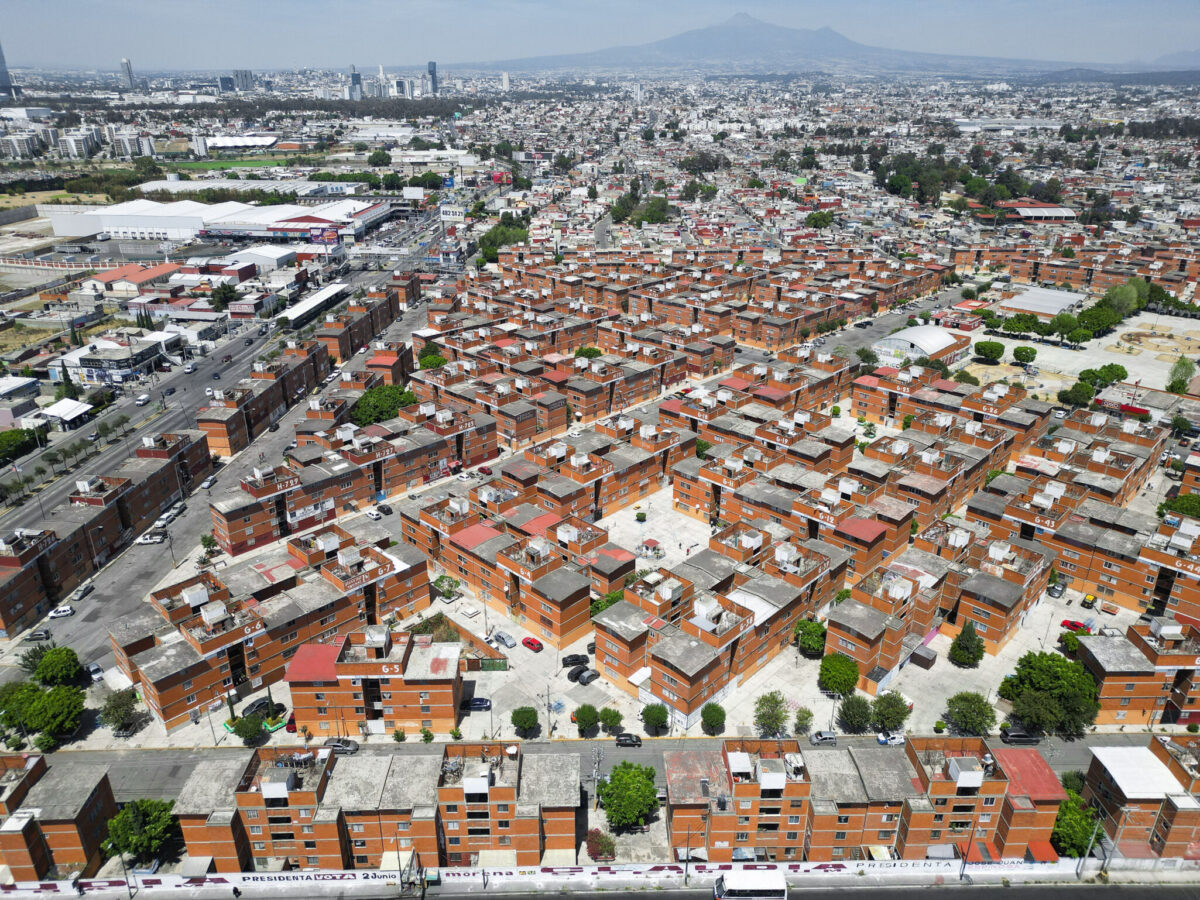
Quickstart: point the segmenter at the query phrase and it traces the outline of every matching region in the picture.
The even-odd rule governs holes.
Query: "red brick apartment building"
[[[658,569],[625,588],[625,598],[594,617],[597,668],[607,679],[645,702],[664,702],[676,722],[694,724],[705,702],[715,702],[790,644],[795,621],[812,616],[830,601],[844,571],[844,559],[832,549],[798,543],[774,542],[764,529],[737,524],[711,537],[708,549],[694,554],[673,569]],[[744,566],[763,561],[763,572],[744,575]]]
[[[1198,859],[1196,847],[1200,837],[1200,803],[1194,795],[1198,787],[1197,740],[1189,736],[1158,736],[1149,740],[1148,746],[1091,747],[1092,758],[1086,774],[1083,798],[1096,812],[1107,838],[1114,846],[1113,854],[1136,859],[1176,858]]]
[[[470,465],[493,459],[497,455],[495,421],[491,417],[423,403],[402,411],[398,418],[363,429],[347,422],[330,430],[306,433],[304,444],[288,452],[284,465],[256,470],[234,490],[212,502],[213,534],[223,550],[233,556],[332,520],[345,511],[357,509]]]
[[[103,567],[112,556],[150,526],[167,507],[187,496],[194,484],[212,470],[206,437],[196,430],[143,436],[142,445],[111,473],[78,480],[66,503],[51,509],[37,528],[19,528],[0,537],[0,637],[13,637],[36,623],[81,583]]]
[[[289,684],[297,728],[304,727],[316,737],[390,734],[398,728],[415,733],[423,727],[444,734],[457,726],[462,689],[460,670],[461,646],[457,643],[434,643],[429,636],[392,631],[386,626],[369,626],[326,643],[303,644],[287,665],[285,680]]]
[[[575,820],[580,804],[578,761],[574,754],[525,755],[515,746],[455,743],[425,754],[400,756],[340,756],[279,748],[255,749],[238,758],[201,761],[183,787],[175,806],[190,857],[211,857],[216,872],[275,871],[282,869],[399,869],[411,883],[423,882],[423,869],[441,866],[527,866],[575,864]]]
[[[332,525],[316,535],[298,537],[251,560],[201,574],[152,594],[147,612],[114,625],[109,637],[120,669],[139,688],[151,713],[169,728],[188,722],[231,694],[238,695],[284,679],[289,661],[305,643],[327,641],[363,627],[405,618],[431,605],[426,558],[412,547],[392,546],[388,531],[361,522],[352,531]]]
[[[108,822],[118,811],[105,766],[77,762],[59,757],[49,767],[44,756],[23,754],[0,756],[0,813],[5,817],[0,829],[0,863],[7,867],[13,881],[69,880],[94,875],[105,859],[101,846],[107,835]]]
[[[696,858],[714,862],[834,861],[872,859],[970,858],[975,861],[1023,860],[1052,861],[1058,858],[1049,844],[1059,802],[1066,796],[1054,772],[1035,749],[989,748],[982,739],[933,737],[909,739],[904,748],[802,749],[797,741],[728,740],[719,750],[668,752],[665,756],[669,839],[675,859]]]

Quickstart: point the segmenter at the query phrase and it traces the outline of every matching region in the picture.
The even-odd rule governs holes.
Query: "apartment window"
[[[985,824],[990,823],[992,817],[991,814],[981,814],[978,820],[980,824]]]
[[[996,797],[985,797],[983,801],[983,807],[993,807],[996,803]]]
[[[368,856],[364,855],[356,855],[355,860],[356,864],[364,865],[368,863]]]
[[[800,824],[800,817],[796,815],[789,815],[787,820],[789,825],[796,824]]]
[[[450,846],[457,846],[461,844],[461,839],[457,837],[451,837],[447,839]]]
[[[328,707],[317,707],[316,711],[318,715],[328,715]],[[323,727],[327,728],[329,723],[321,723]]]
[[[246,810],[246,815],[247,819],[257,819],[259,816],[258,810],[252,809]]]
[[[511,839],[506,836],[499,836],[498,842],[500,846],[511,846]]]
[[[250,826],[249,831],[251,835],[262,835],[262,826]]]
[[[839,831],[834,833],[834,839],[840,841],[845,840],[847,836],[847,832],[843,831]]]
[[[940,839],[941,835],[941,830],[932,830],[930,833],[930,840],[936,840]]]
[[[890,841],[894,839],[895,832],[892,830],[882,830],[878,832],[878,840],[883,841]]]
[[[359,839],[358,840],[354,840],[353,845],[355,849],[364,849],[366,845],[365,840]]]
[[[750,820],[749,816],[739,816],[737,824],[742,825],[748,825]]]
[[[884,814],[882,817],[882,821],[885,823],[890,823],[895,822],[897,818],[897,814]]]
[[[253,842],[252,846],[254,850],[261,850],[259,851],[265,850],[265,842]]]
[[[305,834],[310,834],[314,833],[314,827],[310,825],[302,825],[301,831]]]
[[[741,800],[743,801],[739,801],[739,809],[752,809],[752,801]]]
[[[190,706],[196,703],[197,698],[197,694],[193,693],[188,695],[184,699],[186,704]]]
[[[1124,685],[1124,690],[1128,692],[1132,691],[1136,688],[1134,683],[1128,683]]]
[[[839,815],[837,818],[837,824],[842,825],[849,824],[849,816]]]
[[[308,865],[318,865],[320,860],[318,856],[307,856],[306,861]]]
[[[1129,706],[1132,699],[1127,697],[1121,699],[1121,706]]]
[[[749,837],[748,832],[739,832],[735,834],[735,840],[739,843],[744,843],[748,841]]]
[[[498,813],[507,813],[509,810],[509,805],[505,803],[500,803],[502,804],[497,804],[496,809]]]
[[[365,829],[364,824],[351,824],[350,829],[351,833],[364,833]]]
[[[447,830],[458,830],[460,824],[456,821],[448,821],[444,823]]]
[[[324,692],[318,692],[314,694],[314,701],[324,701],[326,698]]]
[[[853,650],[857,649],[856,645],[851,641],[844,638],[839,638],[838,645],[845,649]]]

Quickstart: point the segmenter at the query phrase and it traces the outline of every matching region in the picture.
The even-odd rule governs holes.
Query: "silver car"
[[[502,631],[496,631],[493,635],[494,639],[505,647],[512,650],[516,645],[516,641],[512,636]]]

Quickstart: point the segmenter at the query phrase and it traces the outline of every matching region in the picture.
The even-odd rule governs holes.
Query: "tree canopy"
[[[889,691],[876,697],[871,706],[871,720],[874,727],[884,731],[900,731],[910,714],[907,700],[899,693],[895,691]]]
[[[108,836],[104,843],[104,850],[111,854],[120,853],[131,856],[140,861],[148,861],[154,859],[162,849],[178,832],[178,823],[172,812],[173,802],[155,799],[138,799],[127,803],[108,823]]]
[[[79,680],[83,670],[75,650],[69,647],[56,646],[47,650],[40,659],[34,672],[34,677],[44,685],[50,686],[74,684]]]
[[[1043,652],[1030,652],[1021,657],[1013,673],[1002,681],[999,691],[1002,697],[1011,701],[1014,716],[1032,730],[1077,734],[1094,721],[1099,708],[1096,685],[1092,677],[1079,662],[1069,660],[1057,653]]]
[[[532,707],[526,706],[513,709],[511,713],[511,722],[515,730],[520,734],[524,734],[537,727],[538,721],[538,715],[536,709]]]
[[[1096,818],[1094,810],[1086,806],[1081,797],[1071,789],[1067,789],[1067,799],[1061,801],[1051,835],[1051,844],[1060,855],[1071,858],[1080,858],[1087,852],[1096,829]]]
[[[655,769],[650,766],[623,761],[614,767],[607,780],[597,786],[597,795],[605,810],[609,826],[615,828],[644,825],[646,821],[658,808],[657,792],[655,786]]]
[[[852,734],[862,734],[870,727],[872,716],[871,704],[866,698],[858,694],[850,694],[841,701],[838,710],[838,720],[843,730]]]
[[[800,652],[807,656],[815,657],[821,655],[824,651],[826,639],[826,629],[824,625],[812,620],[798,620],[795,625],[793,630]]]
[[[780,691],[772,691],[759,696],[755,701],[754,714],[754,721],[756,729],[760,735],[769,737],[779,735],[785,731],[788,717],[787,702]]]
[[[860,675],[858,664],[854,660],[842,653],[833,653],[825,656],[821,660],[818,683],[822,690],[839,695],[847,694],[854,690]]]
[[[980,638],[972,621],[967,621],[960,632],[954,639],[949,650],[949,658],[954,665],[964,668],[976,668],[985,655],[985,642]],[[991,481],[991,472],[987,477]],[[1003,474],[997,470],[996,475]]]
[[[959,732],[963,734],[982,736],[988,734],[995,724],[995,710],[983,695],[975,692],[961,692],[954,695],[947,700],[945,719]]]
[[[1003,357],[1005,350],[1005,344],[995,341],[980,341],[975,344],[974,351],[977,356],[990,363],[996,363]]]
[[[399,385],[378,385],[365,391],[350,411],[350,417],[353,422],[361,427],[394,418],[400,409],[417,402],[417,398],[414,393]]]

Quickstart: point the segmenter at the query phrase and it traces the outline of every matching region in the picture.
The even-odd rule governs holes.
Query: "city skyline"
[[[1055,0],[1049,3],[1013,0],[1000,8],[974,0],[920,0],[901,9],[878,0],[848,0],[834,9],[805,0],[799,3],[764,0],[733,4],[702,0],[688,6],[674,0],[647,8],[627,0],[596,7],[575,2],[550,5],[541,0],[505,0],[466,7],[458,1],[417,0],[401,9],[378,0],[365,0],[360,11],[374,26],[364,34],[331,33],[310,0],[289,4],[286,16],[279,1],[229,9],[247,28],[229,30],[228,16],[215,14],[220,4],[179,3],[166,6],[138,0],[121,0],[109,6],[109,16],[98,20],[85,0],[65,0],[50,10],[30,0],[12,0],[4,37],[11,66],[80,68],[114,72],[121,56],[137,56],[143,69],[211,71],[232,68],[344,67],[356,59],[392,67],[420,67],[431,54],[447,65],[490,62],[545,54],[583,52],[665,38],[693,28],[715,25],[741,11],[782,27],[831,28],[860,43],[897,50],[1116,65],[1151,63],[1166,55],[1200,51],[1200,19],[1186,0],[1149,0],[1134,10],[1110,0],[1084,4],[1079,0]],[[168,37],[184,30],[200,40],[182,43]],[[221,42],[202,40],[207,29],[219,30]],[[536,18],[537,30],[512,26]],[[265,44],[259,36],[271,31],[279,39]]]

